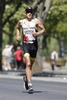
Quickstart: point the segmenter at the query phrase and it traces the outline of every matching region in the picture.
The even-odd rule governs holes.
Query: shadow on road
[[[33,93],[29,93],[29,94],[38,93],[38,94],[43,92],[45,91],[34,91]],[[28,91],[24,91],[21,93],[28,93]]]

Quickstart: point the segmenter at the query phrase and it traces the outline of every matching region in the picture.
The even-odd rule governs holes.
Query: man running
[[[20,34],[20,30],[22,27],[23,39],[23,46],[24,56],[26,67],[26,76],[22,79],[24,79],[25,85],[26,90],[33,91],[32,82],[31,80],[32,66],[35,60],[37,52],[38,47],[37,40],[37,36],[38,36],[45,33],[46,32],[44,27],[40,20],[36,18],[33,18],[32,14],[33,16],[33,11],[32,7],[27,7],[25,10],[25,19],[19,21],[17,26],[16,33],[16,40],[19,41],[21,40]],[[41,31],[36,32],[36,27],[41,29],[39,30]]]

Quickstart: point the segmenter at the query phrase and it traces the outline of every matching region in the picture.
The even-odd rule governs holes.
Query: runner
[[[24,57],[26,65],[26,75],[23,79],[25,83],[25,86],[26,90],[30,91],[29,92],[33,91],[32,82],[31,78],[32,70],[32,66],[35,60],[38,48],[37,40],[37,36],[38,36],[45,33],[46,32],[44,27],[40,20],[36,18],[33,18],[33,11],[32,7],[27,7],[25,10],[25,15],[26,15],[24,19],[19,21],[17,26],[16,33],[16,40],[19,41],[21,40],[20,34],[20,30],[22,27],[23,35],[23,45]],[[36,27],[40,28],[40,31],[36,32]]]

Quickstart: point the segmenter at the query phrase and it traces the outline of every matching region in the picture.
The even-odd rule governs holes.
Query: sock
[[[28,82],[28,86],[32,86],[32,83],[30,82]]]

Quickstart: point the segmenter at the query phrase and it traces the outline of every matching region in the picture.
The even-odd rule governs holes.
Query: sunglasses
[[[32,9],[28,9],[27,8],[26,13],[31,13],[32,14],[33,13]]]

